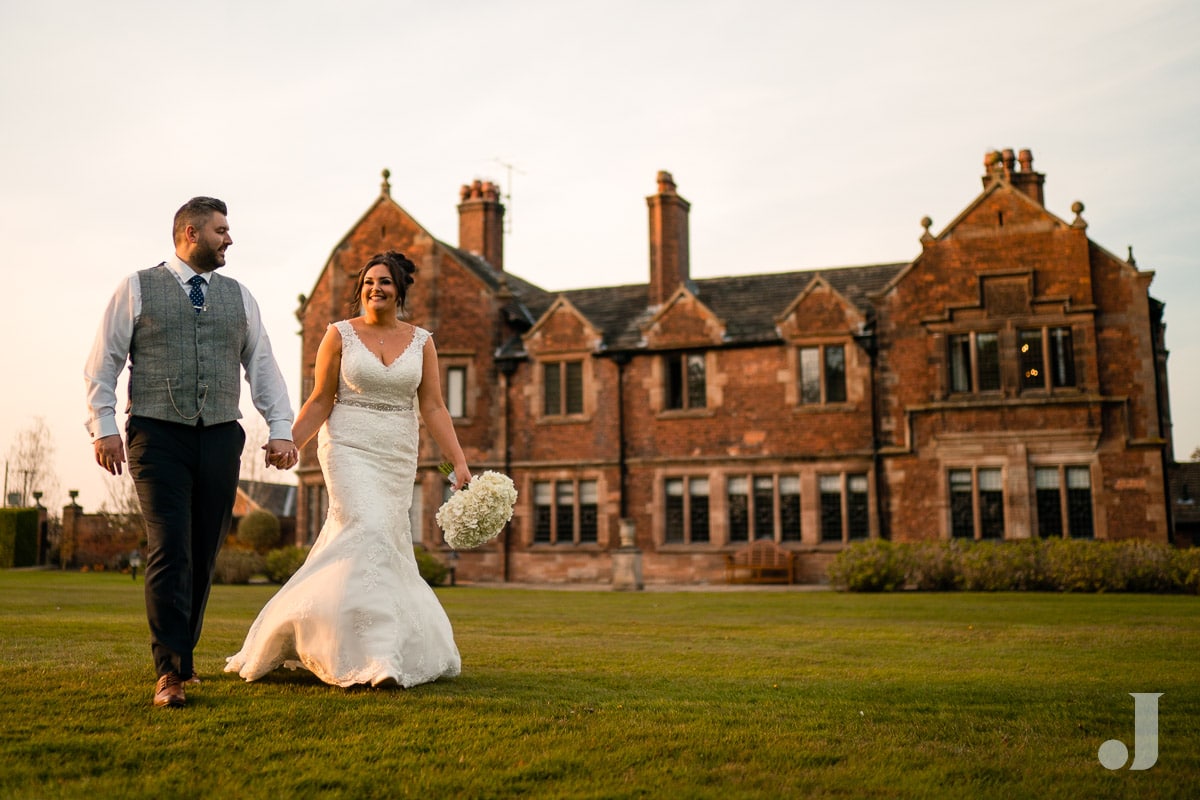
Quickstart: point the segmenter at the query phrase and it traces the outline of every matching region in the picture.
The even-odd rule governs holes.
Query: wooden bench
[[[757,540],[735,552],[725,554],[727,583],[792,583],[794,578],[794,553],[784,549],[771,540]]]

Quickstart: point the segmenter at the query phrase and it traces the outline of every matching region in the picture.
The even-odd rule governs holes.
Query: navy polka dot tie
[[[201,288],[204,279],[198,275],[194,275],[188,282],[191,287],[189,294],[189,299],[197,314],[200,313],[204,306],[204,295]]]

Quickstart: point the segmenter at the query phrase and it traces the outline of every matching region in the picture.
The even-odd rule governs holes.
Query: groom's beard
[[[224,259],[223,254],[216,249],[204,244],[200,244],[191,255],[190,266],[202,272],[210,272],[215,270],[224,265]]]

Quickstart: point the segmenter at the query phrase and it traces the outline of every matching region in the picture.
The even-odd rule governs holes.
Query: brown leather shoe
[[[182,681],[176,673],[169,673],[160,677],[156,684],[153,704],[157,707],[183,707],[187,703]]]

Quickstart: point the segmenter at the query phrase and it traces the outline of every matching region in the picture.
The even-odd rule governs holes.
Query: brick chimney
[[[503,270],[503,218],[505,210],[500,201],[499,187],[490,181],[477,180],[469,185],[462,185],[460,192],[461,203],[458,207],[460,220],[459,243],[460,248],[481,257],[498,270]]]
[[[649,305],[654,306],[661,305],[683,284],[690,282],[689,243],[689,229],[688,224],[690,204],[678,195],[672,176],[666,170],[657,173],[658,193],[647,198],[649,210],[650,277],[649,294]]]
[[[1008,182],[1016,189],[1024,193],[1040,205],[1044,206],[1044,189],[1045,175],[1034,171],[1032,151],[1023,148],[1016,156],[1011,148],[1003,151],[990,151],[984,157],[985,174],[982,179],[985,187],[992,181],[998,179]]]

